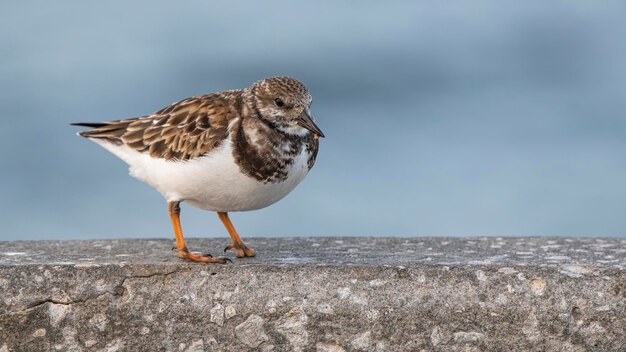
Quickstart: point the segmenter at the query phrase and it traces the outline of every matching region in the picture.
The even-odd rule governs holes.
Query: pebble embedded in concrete
[[[210,311],[210,321],[218,325],[219,326],[223,326],[225,318],[225,312],[224,307],[220,304],[216,304]]]
[[[308,343],[308,332],[306,328],[306,325],[308,321],[308,317],[302,308],[294,308],[288,312],[275,323],[276,331],[284,336],[290,343],[294,351],[300,351],[304,349]]]
[[[43,329],[38,329],[31,335],[34,337],[41,337],[45,336],[47,332],[46,329],[41,328]]]
[[[269,336],[265,333],[264,326],[265,320],[259,316],[252,314],[248,318],[245,322],[235,327],[235,334],[239,341],[249,347],[253,348],[257,347],[264,342],[269,340]]]
[[[235,307],[231,305],[227,305],[229,306],[226,306],[224,314],[226,319],[230,319],[236,315],[237,315]]]
[[[540,296],[544,294],[546,283],[544,279],[540,277],[537,277],[530,280],[529,285],[530,291],[534,294]]]
[[[370,349],[372,343],[371,338],[371,331],[365,331],[365,332],[358,334],[351,342],[352,347],[357,350],[364,351],[366,351]]]
[[[462,331],[454,333],[454,340],[458,342],[475,342],[481,340],[485,338],[484,334],[483,334],[479,332],[467,332]]]
[[[336,344],[330,343],[325,343],[321,342],[316,344],[316,351],[319,352],[345,352],[344,348]]]

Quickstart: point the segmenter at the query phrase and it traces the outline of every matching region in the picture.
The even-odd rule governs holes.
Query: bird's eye
[[[282,99],[278,98],[277,97],[274,101],[276,105],[276,106],[280,107],[284,106],[284,103]]]

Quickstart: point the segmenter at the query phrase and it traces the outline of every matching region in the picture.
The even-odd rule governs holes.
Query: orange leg
[[[244,257],[255,257],[255,250],[246,246],[245,244],[239,236],[229,218],[228,213],[224,212],[218,212],[218,216],[223,223],[227,230],[233,242],[226,247],[224,251],[226,251],[229,249],[235,249],[237,257],[241,258]]]
[[[173,202],[169,202],[168,207],[176,238],[176,248],[178,251],[178,258],[185,259],[195,262],[216,263],[226,263],[227,258],[214,258],[209,255],[200,255],[190,252],[187,247],[184,239],[180,222],[180,202],[177,201]]]

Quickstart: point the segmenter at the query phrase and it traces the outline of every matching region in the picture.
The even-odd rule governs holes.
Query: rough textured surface
[[[208,265],[180,262],[171,250],[171,240],[143,240],[0,242],[0,351],[232,351],[249,350],[272,351],[489,351],[626,351],[626,239],[570,238],[304,238],[254,239],[248,243],[257,250],[258,258],[236,259],[232,265]],[[215,255],[228,242],[224,239],[189,240],[191,249],[212,249]]]

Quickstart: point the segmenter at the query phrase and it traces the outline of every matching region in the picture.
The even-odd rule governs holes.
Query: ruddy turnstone
[[[150,115],[99,123],[78,123],[72,124],[91,128],[78,134],[97,143],[130,165],[130,174],[157,189],[166,199],[175,234],[178,257],[192,261],[224,264],[228,259],[193,253],[187,249],[180,222],[180,203],[184,201],[199,208],[216,212],[233,241],[224,250],[235,249],[237,257],[253,257],[256,251],[244,244],[228,217],[228,212],[253,210],[266,207],[283,198],[301,182],[313,166],[318,152],[319,138],[324,136],[309,112],[312,98],[304,85],[295,79],[287,77],[272,77],[257,82],[246,88],[192,97],[172,104]]]

